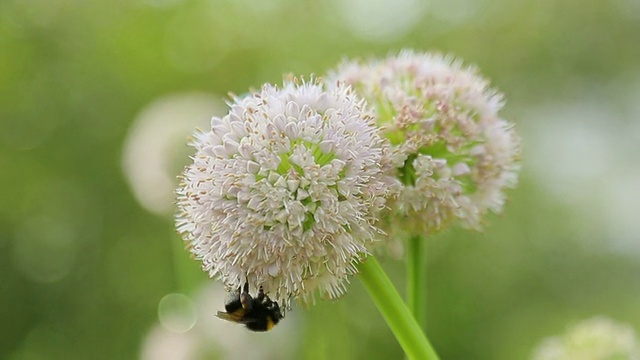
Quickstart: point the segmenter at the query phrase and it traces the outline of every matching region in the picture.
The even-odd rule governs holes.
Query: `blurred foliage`
[[[158,303],[165,294],[182,291],[192,295],[199,284],[211,282],[186,255],[173,250],[181,245],[170,216],[153,215],[137,203],[122,171],[123,142],[136,115],[153,100],[169,94],[200,91],[223,100],[227,92],[243,93],[266,82],[280,82],[283,73],[321,74],[344,57],[382,55],[406,47],[452,53],[479,67],[508,98],[505,116],[515,121],[525,142],[522,180],[502,216],[491,216],[484,234],[454,229],[429,239],[428,334],[443,359],[525,359],[543,337],[561,332],[567,323],[602,313],[640,328],[640,270],[639,231],[620,241],[611,229],[617,219],[640,213],[638,203],[630,201],[632,208],[608,207],[607,197],[598,195],[612,183],[611,174],[638,174],[637,154],[640,77],[640,5],[636,0],[582,1],[435,0],[428,3],[408,0],[348,1],[115,0],[3,0],[0,5],[0,313],[0,359],[138,359],[146,334],[157,320]],[[348,294],[338,302],[293,311],[301,318],[302,336],[294,346],[303,358],[402,358],[402,352],[360,284],[355,278]],[[622,170],[583,159],[587,166],[604,168],[602,175],[582,184],[579,194],[568,200],[547,179],[565,179],[546,172],[545,164],[563,160],[562,156],[532,160],[543,166],[527,166],[528,152],[538,153],[564,118],[539,116],[538,108],[559,104],[583,105],[583,99],[608,110],[594,120],[604,128],[623,129],[605,148],[628,143],[614,157],[635,157]],[[395,282],[403,289],[403,264],[398,260],[382,259]],[[617,191],[638,199],[635,179]],[[538,138],[528,141],[535,129]]]

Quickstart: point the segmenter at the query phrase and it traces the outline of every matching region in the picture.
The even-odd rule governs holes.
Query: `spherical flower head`
[[[579,323],[572,327],[562,336],[545,339],[535,351],[532,357],[533,360],[571,360],[575,359],[588,360],[612,360],[616,359],[635,360],[640,360],[640,344],[634,329],[627,325],[618,323],[606,317],[596,317]]]
[[[355,265],[368,253],[368,247],[379,231],[374,225],[373,213],[380,211],[385,205],[387,192],[381,168],[383,160],[383,142],[371,117],[366,111],[366,104],[347,87],[341,86],[326,91],[319,81],[301,82],[286,80],[282,88],[266,85],[258,92],[242,98],[235,98],[226,117],[212,119],[211,130],[197,133],[192,145],[196,150],[193,163],[184,170],[178,196],[177,228],[205,270],[213,277],[218,277],[231,289],[238,289],[247,279],[254,288],[261,286],[274,299],[286,303],[293,297],[308,303],[317,292],[323,297],[334,298],[342,294],[349,275],[356,273]]]
[[[489,211],[500,212],[505,202],[504,188],[515,186],[519,164],[519,140],[509,123],[497,114],[503,105],[502,95],[489,87],[488,81],[479,76],[475,68],[462,66],[461,62],[450,57],[437,54],[403,51],[399,55],[366,62],[345,62],[329,75],[329,83],[342,81],[352,86],[374,108],[375,118],[383,134],[392,144],[392,162],[393,174],[400,184],[398,194],[390,205],[393,213],[388,219],[389,231],[400,230],[423,234],[435,233],[457,218],[466,228],[480,229],[483,217]]]

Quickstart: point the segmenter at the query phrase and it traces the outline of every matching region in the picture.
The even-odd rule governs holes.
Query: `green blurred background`
[[[171,189],[190,151],[183,143],[193,128],[206,125],[211,115],[223,115],[226,92],[243,93],[266,82],[280,82],[283,73],[322,74],[344,57],[381,56],[406,47],[452,53],[477,66],[508,98],[503,115],[514,122],[523,139],[523,172],[502,216],[490,216],[483,234],[454,229],[429,239],[428,294],[428,335],[443,359],[526,359],[541,339],[564,331],[567,325],[595,315],[606,315],[640,329],[640,2],[636,0],[587,1],[433,0],[340,0],[326,1],[262,0],[0,0],[0,359],[298,359],[402,358],[402,352],[360,283],[355,278],[345,298],[306,309],[295,308],[272,333],[256,335],[212,317],[224,302],[223,288],[198,270],[173,230]],[[403,262],[391,259],[382,260],[401,292],[404,287]]]

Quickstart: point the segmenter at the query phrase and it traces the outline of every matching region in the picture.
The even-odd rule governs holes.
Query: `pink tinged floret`
[[[462,63],[449,56],[403,51],[398,55],[379,60],[360,62],[346,62],[330,75],[327,84],[348,83],[375,109],[374,118],[380,126],[380,132],[393,143],[389,155],[391,167],[386,170],[388,174],[400,176],[401,183],[391,187],[397,194],[394,201],[389,204],[392,211],[386,229],[427,233],[437,231],[454,220],[459,220],[462,226],[479,229],[484,214],[489,210],[499,213],[504,203],[504,188],[515,186],[519,164],[519,140],[508,122],[499,117],[498,112],[504,104],[502,95],[489,87],[489,81],[480,77],[474,67],[463,67]]]

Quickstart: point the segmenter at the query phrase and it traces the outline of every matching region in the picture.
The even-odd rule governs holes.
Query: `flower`
[[[536,348],[532,357],[533,360],[571,360],[575,359],[588,360],[608,360],[613,359],[636,360],[640,359],[640,344],[633,328],[627,325],[618,323],[606,317],[601,316],[585,320],[568,329],[563,336],[547,338]]]
[[[230,289],[237,289],[247,280],[254,289],[261,285],[276,301],[287,303],[293,297],[309,303],[317,292],[323,297],[335,298],[343,293],[349,275],[356,273],[355,265],[369,252],[367,248],[378,232],[373,215],[385,206],[387,192],[381,165],[384,161],[384,143],[366,109],[366,104],[345,86],[338,86],[326,91],[318,80],[307,82],[285,81],[283,88],[265,84],[260,91],[248,96],[234,99],[226,116],[212,119],[211,130],[197,133],[191,145],[197,149],[192,164],[185,168],[178,191],[177,228],[204,269],[213,277],[218,277]]]
[[[456,219],[466,228],[480,229],[483,216],[489,211],[500,212],[505,202],[504,188],[516,186],[519,163],[519,140],[509,123],[497,114],[503,105],[502,95],[489,87],[488,81],[479,76],[474,67],[463,67],[460,61],[438,54],[403,51],[399,55],[366,62],[346,61],[328,75],[328,84],[343,82],[350,85],[374,107],[375,118],[383,134],[392,144],[391,158],[392,174],[400,184],[396,199],[390,203],[392,213],[388,220],[389,231],[407,231],[413,234],[428,234],[436,232]]]

